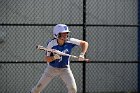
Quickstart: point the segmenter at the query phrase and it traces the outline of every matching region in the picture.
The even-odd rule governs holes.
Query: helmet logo
[[[64,29],[67,30],[67,26],[64,26]]]

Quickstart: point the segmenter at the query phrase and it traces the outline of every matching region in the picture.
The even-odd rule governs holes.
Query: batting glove
[[[58,59],[62,58],[59,56],[61,55],[55,54],[53,55],[55,56],[53,56],[55,60]]]
[[[80,61],[84,61],[85,57],[84,58],[84,53],[80,53],[78,61],[79,60]]]

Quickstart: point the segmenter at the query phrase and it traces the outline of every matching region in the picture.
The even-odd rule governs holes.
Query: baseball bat
[[[59,50],[51,49],[46,48],[40,45],[38,45],[37,44],[36,49],[41,50],[42,50],[54,53],[65,56],[68,56],[74,58],[80,58],[78,56],[67,54],[60,51]],[[83,60],[89,62],[89,59],[85,59]]]

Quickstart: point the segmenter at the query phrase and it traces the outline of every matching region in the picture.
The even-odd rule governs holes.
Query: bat
[[[74,58],[78,58],[76,59],[80,58],[77,56],[64,53],[58,50],[53,49],[49,49],[44,47],[40,45],[38,45],[37,44],[36,49],[41,50],[42,50],[54,53],[64,56],[68,56]],[[84,59],[84,61],[89,62],[89,59]]]

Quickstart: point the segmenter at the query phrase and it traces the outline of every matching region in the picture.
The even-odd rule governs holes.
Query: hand
[[[84,61],[85,60],[84,53],[80,53],[78,61],[79,60],[80,61]]]
[[[55,56],[53,56],[55,60],[58,59],[62,58],[59,56],[61,55],[55,54],[53,55]]]

